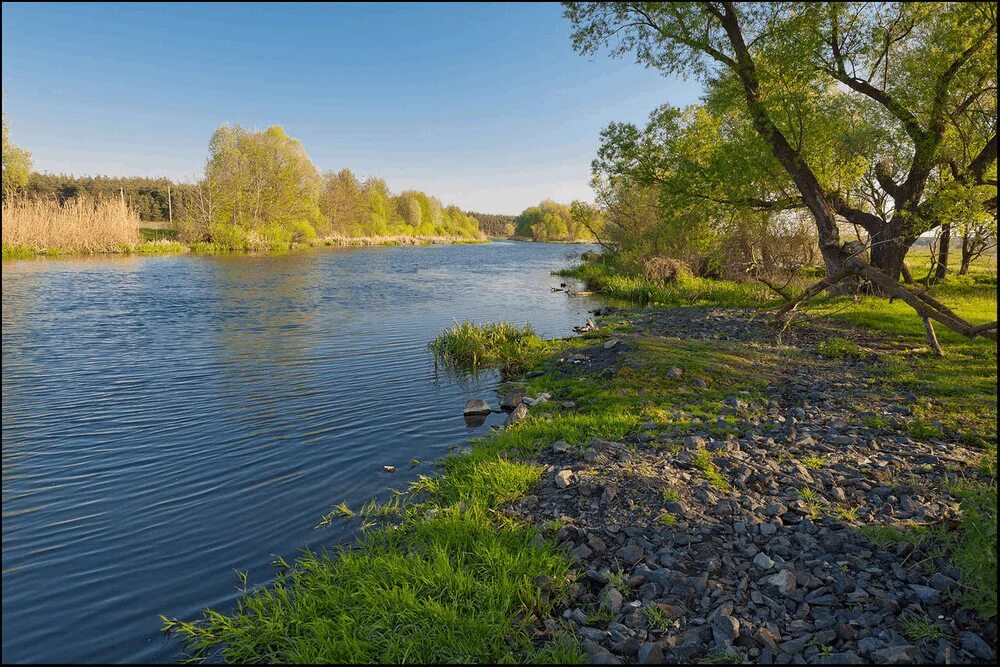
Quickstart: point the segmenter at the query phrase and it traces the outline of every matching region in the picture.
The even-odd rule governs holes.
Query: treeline
[[[514,228],[514,237],[529,238],[536,241],[594,241],[600,234],[604,223],[602,214],[595,208],[583,202],[574,201],[569,206],[545,199],[539,205],[526,209],[516,218]]]
[[[468,215],[474,218],[478,221],[480,231],[489,236],[508,238],[514,235],[515,225],[517,216],[498,214],[487,214],[476,212],[467,212]]]
[[[203,178],[192,184],[179,184],[164,178],[109,177],[80,177],[30,172],[30,154],[8,142],[8,126],[4,117],[4,197],[65,204],[85,199],[93,201],[122,200],[143,222],[173,221],[182,242],[208,244],[221,249],[277,249],[323,237],[427,237],[475,240],[483,238],[476,219],[455,206],[446,206],[434,197],[418,191],[391,192],[383,179],[375,177],[359,179],[349,169],[319,173],[300,142],[288,136],[279,125],[260,132],[225,124],[212,135]]]
[[[186,215],[196,204],[198,197],[198,187],[192,184],[176,183],[164,178],[90,176],[80,177],[62,174],[53,174],[32,172],[23,188],[23,193],[30,198],[55,200],[61,204],[84,195],[96,199],[122,198],[135,211],[143,221],[163,222]]]

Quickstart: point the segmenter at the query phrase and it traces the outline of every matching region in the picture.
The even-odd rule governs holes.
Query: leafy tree
[[[588,54],[608,45],[614,55],[632,54],[640,63],[674,74],[695,74],[708,85],[707,102],[720,117],[734,112],[754,131],[786,174],[802,204],[814,217],[823,256],[830,274],[842,273],[853,252],[842,249],[838,226],[839,216],[865,230],[870,238],[872,263],[896,280],[906,251],[920,234],[942,223],[933,203],[932,177],[956,180],[944,170],[953,155],[948,136],[981,119],[992,118],[992,126],[965,162],[956,161],[957,173],[978,186],[992,187],[992,198],[986,191],[982,205],[995,209],[995,174],[996,3],[699,3],[567,3],[566,14],[574,25],[573,47]],[[786,190],[778,179],[776,189]]]
[[[325,231],[325,221],[319,210],[319,198],[323,181],[299,142],[289,137],[279,125],[260,132],[254,132],[241,127],[224,125],[213,134],[209,147],[210,155],[205,171],[205,183],[214,205],[210,222],[210,235],[223,237],[227,245],[245,246],[259,243],[274,245],[314,237],[318,230]]]
[[[701,2],[617,3],[567,3],[565,14],[573,24],[573,46],[583,54],[609,47],[613,55],[633,54],[639,63],[673,74],[694,74],[707,83],[711,101],[744,116],[787,174],[813,219],[828,278],[806,291],[802,298],[838,284],[848,277],[865,279],[877,291],[903,299],[926,320],[931,317],[966,335],[996,337],[996,324],[973,327],[927,295],[906,290],[897,283],[906,250],[921,232],[940,224],[924,207],[931,173],[942,168],[948,128],[962,125],[950,116],[968,114],[978,105],[993,106],[993,133],[968,164],[957,165],[958,173],[994,192],[983,204],[995,208],[995,174],[996,3],[760,3]],[[863,183],[857,169],[823,169],[830,156],[856,155],[892,202],[890,219],[881,218],[849,195]],[[866,124],[883,140],[864,145],[822,128],[847,116],[852,126]],[[865,261],[855,243],[841,243],[838,215],[869,232],[873,265]],[[910,158],[885,163],[885,154]]]
[[[30,152],[11,143],[9,139],[9,127],[6,115],[2,114],[2,191],[4,199],[23,190],[27,184],[31,168],[31,161]]]

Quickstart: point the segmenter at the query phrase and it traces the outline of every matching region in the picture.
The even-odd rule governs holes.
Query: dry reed
[[[2,244],[4,249],[25,249],[40,253],[50,252],[89,253],[118,252],[131,250],[141,242],[139,230],[140,222],[138,214],[124,202],[116,198],[97,200],[86,197],[78,197],[61,204],[52,200],[22,199],[2,203]]]

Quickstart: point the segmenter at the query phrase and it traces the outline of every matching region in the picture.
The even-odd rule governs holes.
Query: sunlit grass
[[[536,335],[529,324],[521,326],[511,322],[499,322],[479,325],[469,321],[464,321],[442,332],[429,345],[437,360],[449,367],[473,371],[484,368],[495,367],[511,372],[522,369],[538,361],[547,349],[546,343]]]

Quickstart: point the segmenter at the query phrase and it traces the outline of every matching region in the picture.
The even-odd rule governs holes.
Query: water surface
[[[194,619],[205,606],[231,610],[237,592],[235,570],[249,571],[251,584],[269,580],[275,555],[292,560],[302,547],[326,547],[351,538],[346,526],[313,529],[321,516],[342,499],[354,506],[431,470],[430,461],[489,426],[467,428],[460,412],[467,398],[486,398],[495,404],[495,373],[462,382],[436,371],[426,343],[456,319],[529,321],[543,337],[568,336],[597,302],[550,291],[561,281],[549,272],[571,264],[589,246],[500,242],[487,245],[325,250],[276,256],[117,258],[4,262],[2,288],[2,336],[3,662],[172,662],[179,646],[161,639],[158,614]],[[381,472],[385,464],[398,466],[394,476]],[[412,458],[426,461],[411,470]]]

